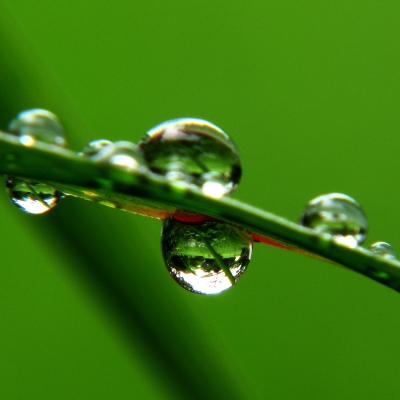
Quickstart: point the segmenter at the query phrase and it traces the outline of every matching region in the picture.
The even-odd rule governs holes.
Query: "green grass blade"
[[[21,145],[16,137],[5,133],[0,133],[0,173],[51,183],[57,188],[69,194],[109,206],[161,219],[169,215],[178,208],[203,214],[226,221],[250,230],[262,241],[267,242],[271,239],[282,247],[338,263],[396,290],[400,291],[400,262],[375,256],[362,248],[348,248],[332,240],[328,236],[317,233],[285,219],[230,198],[214,199],[203,195],[200,190],[186,188],[168,183],[165,179],[150,173],[131,173],[104,163],[95,162],[77,155],[71,151],[39,143],[29,147]]]

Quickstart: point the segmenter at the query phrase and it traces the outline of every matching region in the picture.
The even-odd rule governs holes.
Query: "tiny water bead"
[[[189,291],[201,294],[217,294],[229,288],[238,281],[245,271],[251,258],[253,239],[252,235],[245,230],[241,230],[228,224],[210,220],[204,220],[200,218],[198,223],[185,223],[181,217],[179,221],[172,216],[163,221],[162,250],[165,263],[170,274],[177,283]]]
[[[30,214],[41,214],[46,212],[55,207],[60,199],[64,196],[61,192],[46,184],[42,183],[34,182],[22,179],[10,177],[6,179],[6,187],[11,200],[17,207]]]
[[[90,142],[79,155],[90,157],[95,160],[117,166],[128,171],[146,171],[146,164],[141,151],[135,144],[127,141],[112,142],[104,139],[101,139]]]
[[[9,132],[18,136],[21,143],[28,146],[35,144],[37,142],[41,142],[64,147],[66,143],[64,131],[63,127],[57,116],[49,111],[41,109],[33,109],[24,111],[18,114],[16,118],[11,121],[8,127]]]
[[[57,116],[49,111],[41,109],[31,109],[18,114],[16,118],[11,121],[8,127],[10,133],[18,136],[20,143],[26,146],[32,146],[38,142],[64,147],[66,143],[64,131],[63,127]],[[55,207],[64,194],[47,184],[31,181],[15,177],[6,176],[6,188],[12,202],[19,208],[28,213],[35,214],[41,214]]]
[[[113,146],[113,144],[111,141],[103,139],[99,139],[90,142],[86,145],[82,151],[77,154],[81,156],[94,157],[94,158],[105,148],[109,146]]]
[[[385,242],[376,242],[372,244],[371,245],[368,250],[374,254],[380,256],[384,258],[389,258],[394,259],[396,258],[396,254],[393,248],[389,243]]]
[[[209,177],[207,173],[213,173],[211,182],[215,189],[211,190],[215,197],[230,194],[235,190],[239,182],[241,175],[240,157],[235,145],[226,133],[216,126],[205,120],[190,118],[183,118],[165,122],[151,129],[138,144],[143,151],[144,156],[151,171],[173,181],[184,181],[188,184],[194,185],[201,189],[206,188],[205,194],[209,194],[210,190],[206,184]]]
[[[361,244],[365,240],[367,232],[368,226],[367,220],[363,211],[359,204],[354,199],[344,194],[332,193],[319,196],[310,201],[304,210],[300,218],[300,223],[304,226],[313,229],[318,232],[332,235],[333,239],[341,243],[350,247],[355,247]]]

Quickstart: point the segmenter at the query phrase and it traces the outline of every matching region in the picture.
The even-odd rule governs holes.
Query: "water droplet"
[[[100,139],[89,142],[82,151],[77,154],[81,156],[94,157],[96,156],[105,148],[109,146],[113,146],[113,144],[111,141],[103,139]]]
[[[247,231],[235,228],[226,223],[211,221],[190,224],[177,221],[173,216],[163,221],[162,246],[164,261],[171,276],[178,284],[190,291],[201,294],[217,294],[229,288],[238,281],[246,269],[251,258],[253,238]]]
[[[333,239],[341,243],[350,247],[355,247],[364,241],[367,233],[368,224],[364,213],[359,204],[353,199],[347,195],[335,193],[322,195],[310,201],[303,212],[300,218],[300,223],[305,226],[315,230],[320,233],[326,233],[332,235]]]
[[[124,141],[114,142],[114,146],[105,148],[104,151],[99,154],[100,158],[106,160],[111,164],[119,167],[129,171],[136,171],[146,169],[146,164],[144,158],[140,149],[134,144],[130,142]]]
[[[66,144],[63,126],[56,115],[46,110],[40,109],[31,109],[18,114],[16,118],[10,122],[8,129],[10,133],[18,136],[20,143],[28,147],[32,146],[37,142],[41,142],[62,147]],[[10,176],[6,176],[6,187],[11,200],[17,207],[28,213],[35,214],[41,214],[55,207],[64,194],[47,184],[36,182]]]
[[[128,171],[143,171],[146,169],[145,165],[145,161],[141,151],[136,145],[128,141],[110,142],[111,141],[101,139],[90,142],[79,155],[84,156],[88,156],[97,161],[112,164]]]
[[[43,183],[33,182],[17,178],[6,178],[6,185],[11,201],[19,208],[28,213],[35,214],[41,214],[46,212],[55,207],[58,202],[63,196],[61,192],[48,185]]]
[[[151,171],[164,176],[168,179],[177,180],[183,178],[183,174],[177,174],[173,168],[171,173],[171,166],[176,166],[177,162],[184,165],[187,182],[200,188],[204,186],[207,173],[213,172],[220,175],[225,195],[232,193],[236,188],[239,182],[241,174],[240,157],[234,144],[227,134],[211,123],[201,119],[183,118],[165,122],[151,129],[139,143]]]
[[[368,250],[374,254],[380,256],[384,258],[392,258],[392,259],[396,258],[396,255],[394,250],[390,244],[385,242],[376,242],[372,244],[371,245]]]
[[[64,147],[66,143],[65,140],[64,130],[57,116],[47,110],[39,109],[32,109],[30,110],[24,111],[18,114],[16,118],[10,122],[8,129],[10,133],[19,136],[20,142],[26,146],[33,146],[37,141]]]

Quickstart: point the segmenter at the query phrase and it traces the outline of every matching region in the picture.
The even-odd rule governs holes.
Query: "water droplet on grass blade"
[[[31,109],[19,113],[15,119],[10,122],[8,129],[10,133],[18,136],[21,143],[27,146],[33,146],[36,142],[40,142],[65,147],[65,136],[63,127],[57,116],[49,111],[41,109]]]
[[[367,220],[363,211],[358,203],[353,199],[347,195],[335,193],[322,195],[310,201],[304,210],[300,218],[300,223],[304,226],[316,230],[317,232],[330,234],[337,241],[350,247],[354,247],[361,244],[365,239],[368,227]]]
[[[6,187],[11,200],[17,207],[30,214],[41,214],[46,212],[55,207],[59,200],[64,196],[61,192],[48,185],[43,183],[33,182],[17,178],[6,178]]]
[[[189,118],[183,118],[165,122],[151,129],[139,143],[139,147],[143,150],[144,156],[151,171],[164,176],[168,179],[176,180],[184,178],[183,174],[176,175],[176,163],[184,164],[187,182],[200,188],[204,186],[207,174],[211,172],[219,174],[221,178],[223,193],[225,195],[232,193],[236,188],[241,175],[240,157],[234,144],[227,134],[216,126],[204,120]]]
[[[173,216],[163,221],[162,246],[163,256],[167,269],[174,280],[181,286],[190,291],[201,294],[217,294],[229,288],[238,281],[246,269],[251,258],[253,238],[247,231],[235,228],[228,224],[214,221],[209,221],[191,224],[179,222]]]
[[[394,250],[392,246],[388,243],[384,242],[376,242],[372,244],[371,245],[368,250],[373,253],[373,254],[378,255],[384,258],[390,258],[395,259],[396,255]]]
[[[107,147],[99,154],[101,160],[107,160],[111,164],[119,167],[129,171],[136,171],[146,169],[146,164],[142,153],[140,149],[134,144],[130,142],[124,141],[114,142],[114,145],[111,147]]]
[[[134,144],[127,141],[111,142],[107,140],[101,139],[90,142],[78,155],[89,157],[100,162],[107,163],[119,167],[128,171],[137,171],[146,169],[144,158],[140,149]]]
[[[63,127],[57,116],[49,111],[41,109],[31,109],[18,114],[16,118],[10,122],[8,129],[10,133],[18,136],[20,143],[27,147],[32,146],[39,142],[64,147],[66,143]],[[35,214],[41,214],[55,207],[58,202],[64,195],[59,191],[47,184],[37,182],[10,176],[6,176],[6,187],[11,200],[17,207],[28,213]]]
[[[113,146],[113,144],[111,141],[103,139],[100,139],[89,142],[82,151],[77,154],[81,156],[94,157],[96,156],[105,148],[109,146]]]

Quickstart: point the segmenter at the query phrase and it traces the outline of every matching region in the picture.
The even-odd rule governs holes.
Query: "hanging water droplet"
[[[63,196],[61,192],[46,184],[24,180],[25,179],[13,178],[6,178],[6,187],[12,202],[19,208],[28,213],[35,214],[41,214],[46,212],[55,207],[58,202]]]
[[[18,136],[20,143],[26,146],[32,146],[37,142],[42,142],[48,144],[64,147],[66,143],[64,135],[64,130],[57,116],[47,110],[39,109],[31,109],[18,114],[16,118],[10,122],[8,129],[10,133]],[[55,207],[64,194],[47,184],[27,180],[15,177],[6,176],[6,187],[11,200],[17,207],[28,213],[35,214],[41,214]]]
[[[212,172],[220,174],[224,195],[232,193],[236,188],[240,180],[241,172],[240,157],[234,144],[227,134],[211,123],[201,119],[183,118],[165,122],[151,129],[139,143],[139,147],[143,150],[144,156],[151,171],[164,176],[168,179],[176,180],[177,175],[172,167],[178,162],[184,164],[188,182],[200,188],[204,186],[208,173]],[[180,180],[184,175],[179,175]]]
[[[246,269],[251,258],[253,238],[247,231],[235,228],[228,224],[212,221],[191,224],[179,222],[173,216],[163,221],[162,245],[163,257],[168,270],[173,279],[180,285],[190,291],[201,294],[217,294],[229,288],[238,281]]]
[[[372,244],[371,245],[368,250],[374,254],[380,256],[384,258],[390,258],[395,259],[396,255],[394,250],[392,246],[388,243],[384,242],[376,242]]]
[[[353,199],[347,195],[336,193],[332,193],[317,197],[309,202],[302,214],[299,221],[302,225],[315,230],[321,233],[326,233],[332,235],[335,240],[350,247],[354,247],[361,244],[365,239],[368,227],[367,220],[363,211],[358,203]]]
[[[32,146],[37,142],[41,142],[64,147],[66,143],[65,140],[64,130],[57,116],[49,111],[41,109],[33,109],[25,111],[18,114],[16,118],[10,122],[8,129],[10,133],[18,136],[21,143],[27,146]]]

